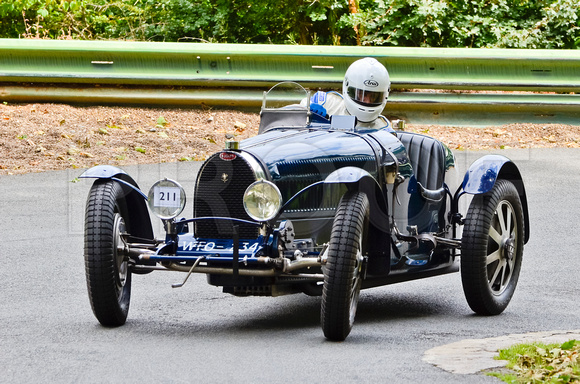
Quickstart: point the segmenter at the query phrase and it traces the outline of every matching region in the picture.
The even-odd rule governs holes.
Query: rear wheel
[[[519,276],[522,260],[524,241],[524,225],[522,204],[517,189],[509,180],[498,180],[490,192],[483,195],[478,195],[473,198],[465,222],[465,226],[462,239],[461,274],[464,292],[469,305],[474,312],[483,315],[495,315],[503,312],[509,303],[515,290]]]
[[[324,270],[324,281],[322,295],[321,323],[324,334],[330,340],[341,341],[345,339],[351,331],[354,322],[362,281],[362,268],[363,258],[362,254],[363,238],[368,220],[369,210],[369,204],[367,196],[362,192],[346,193],[340,203],[335,216],[328,249],[328,256]]]
[[[101,324],[107,326],[119,326],[125,323],[129,309],[131,289],[131,273],[128,263],[128,259],[122,250],[124,242],[121,235],[126,233],[126,221],[120,206],[123,195],[122,187],[115,181],[97,181],[91,188],[87,202],[85,221],[85,248],[84,252],[86,277],[89,297],[94,314]]]

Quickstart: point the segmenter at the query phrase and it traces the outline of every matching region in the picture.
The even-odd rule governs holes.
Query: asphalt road
[[[580,328],[580,308],[577,304],[580,257],[578,188],[580,169],[580,150],[539,149],[502,151],[518,163],[525,180],[531,216],[531,239],[525,249],[520,281],[512,302],[504,314],[493,317],[474,316],[464,300],[459,273],[362,291],[354,330],[344,343],[326,342],[319,325],[319,299],[300,295],[271,298],[238,298],[221,293],[219,288],[207,285],[204,275],[194,275],[182,289],[172,289],[170,284],[182,281],[184,274],[163,272],[134,277],[131,308],[127,325],[117,328],[103,328],[93,316],[87,297],[82,253],[84,206],[90,181],[70,182],[80,174],[80,170],[0,177],[0,259],[0,383],[54,382],[59,383],[127,382],[132,383],[352,383],[498,383],[497,379],[481,375],[461,375],[449,373],[422,361],[423,353],[431,348],[465,339],[493,337],[517,333]],[[160,177],[177,178],[191,193],[199,162],[126,167],[145,191]],[[457,153],[460,170],[482,153]]]

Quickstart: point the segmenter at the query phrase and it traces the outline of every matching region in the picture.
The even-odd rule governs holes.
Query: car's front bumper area
[[[299,283],[306,281],[320,281],[324,279],[320,269],[324,263],[323,253],[308,246],[300,246],[300,241],[290,245],[281,239],[279,231],[275,230],[272,234],[266,236],[262,235],[255,239],[239,239],[236,230],[232,239],[218,239],[196,238],[193,233],[185,232],[169,236],[166,241],[153,248],[137,250],[129,244],[130,253],[138,256],[138,260],[149,263],[155,262],[155,266],[135,264],[133,268],[137,271],[156,270],[173,270],[191,273],[202,273],[210,275],[224,275],[220,278],[208,276],[208,281],[214,285],[247,285],[257,278],[268,278],[268,284],[273,284],[294,282]]]

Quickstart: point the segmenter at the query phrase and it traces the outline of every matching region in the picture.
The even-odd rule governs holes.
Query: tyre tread
[[[121,195],[121,189],[117,183],[112,181],[102,182],[97,181],[90,190],[86,206],[84,251],[86,280],[89,298],[94,315],[103,326],[116,326],[123,325],[126,321],[130,297],[131,273],[128,274],[122,299],[118,297],[115,278],[116,271],[113,248],[113,236],[114,218],[117,201]]]
[[[369,209],[368,199],[364,193],[347,193],[342,199],[336,212],[329,245],[329,253],[324,285],[321,312],[321,322],[324,333],[328,339],[340,341],[345,339],[351,331],[352,325],[350,321],[350,307],[351,283],[356,265],[356,256],[360,239],[363,234],[364,221]]]

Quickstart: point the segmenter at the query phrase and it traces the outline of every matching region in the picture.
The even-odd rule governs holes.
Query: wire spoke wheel
[[[127,232],[126,219],[123,215],[120,204],[123,197],[122,187],[116,182],[110,181],[97,181],[91,188],[87,202],[85,220],[85,248],[84,252],[87,286],[92,309],[95,316],[102,325],[109,326],[119,326],[125,324],[129,308],[131,289],[131,272],[129,268],[128,258],[123,251],[124,243],[122,235]]]
[[[509,303],[517,285],[521,266],[523,251],[523,240],[524,226],[522,205],[516,188],[509,180],[498,180],[490,192],[475,196],[471,204],[466,218],[462,241],[461,270],[462,282],[465,295],[469,305],[476,313],[484,315],[494,315],[503,312]]]
[[[350,192],[343,196],[335,215],[328,251],[328,256],[324,271],[324,282],[322,296],[321,323],[324,334],[329,340],[342,341],[347,337],[351,330],[354,323],[362,282],[362,275],[364,236],[368,224],[369,206],[368,198],[364,193]]]
[[[514,209],[510,203],[504,200],[500,202],[494,214],[490,228],[488,243],[488,253],[486,261],[487,267],[487,274],[490,288],[494,295],[501,295],[509,285],[514,271],[515,263],[514,253],[517,240],[517,224]]]

